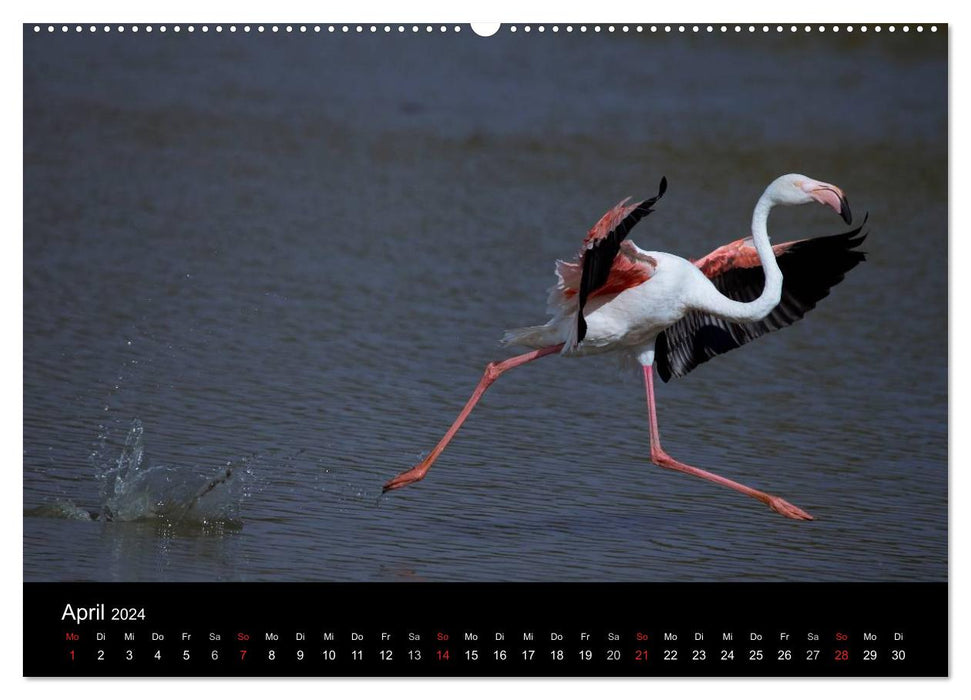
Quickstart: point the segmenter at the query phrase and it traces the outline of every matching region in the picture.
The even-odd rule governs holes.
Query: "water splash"
[[[236,464],[230,463],[207,476],[190,467],[153,463],[145,455],[144,428],[140,420],[134,419],[129,428],[121,451],[117,458],[105,458],[109,449],[108,430],[102,425],[90,458],[101,484],[101,507],[90,512],[65,499],[25,511],[25,515],[81,520],[97,520],[119,522],[154,521],[166,528],[199,528],[206,530],[237,529],[241,527],[240,506],[247,493],[244,483],[251,470],[245,459]]]
[[[76,505],[68,499],[59,498],[53,502],[25,510],[24,515],[30,517],[42,517],[57,518],[71,520],[91,520],[96,519],[99,515]]]
[[[144,429],[139,419],[134,419],[131,425],[122,451],[114,465],[102,474],[104,485],[102,514],[106,520],[125,521],[158,519],[172,525],[197,524],[202,525],[239,523],[240,503],[245,494],[242,487],[241,470],[230,464],[208,477],[202,477],[192,469],[162,464],[153,464],[145,457],[144,442]]]

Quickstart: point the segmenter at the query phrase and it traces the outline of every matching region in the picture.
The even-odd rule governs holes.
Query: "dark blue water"
[[[944,580],[947,572],[947,39],[946,35],[729,35],[508,34],[479,39],[466,28],[457,34],[53,34],[24,31],[24,577],[29,580]],[[380,498],[382,484],[431,449],[463,404],[488,361],[508,356],[496,343],[505,328],[541,323],[555,258],[572,256],[589,225],[624,195],[649,196],[663,174],[671,186],[661,205],[630,237],[642,247],[695,257],[745,234],[754,201],[774,176],[795,171],[843,186],[858,217],[870,212],[868,258],[805,321],[716,360],[657,390],[662,440],[672,456],[789,499],[818,518],[812,523],[791,522],[739,494],[651,466],[641,378],[608,358],[546,359],[502,377],[423,482]],[[774,241],[839,232],[843,222],[819,206],[775,212],[769,225]]]

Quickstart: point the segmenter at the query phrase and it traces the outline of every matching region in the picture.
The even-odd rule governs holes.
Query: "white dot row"
[[[509,32],[567,32],[636,32],[721,33],[734,32],[763,33],[788,31],[793,33],[801,30],[806,33],[816,31],[822,33],[829,31],[836,33],[843,31],[850,33],[857,31],[864,33],[870,30],[877,33],[901,31],[907,33],[913,29],[917,32],[925,32],[925,26],[867,25],[815,25],[675,25],[618,25],[582,25],[576,26],[512,25],[507,27]],[[361,33],[422,32],[431,33],[437,30],[442,33],[448,32],[450,27],[443,25],[323,25],[240,25],[215,25],[211,27],[207,25],[172,25],[146,26],[132,25],[104,25],[100,27],[95,25],[46,25],[46,31],[52,33],[58,30],[65,33],[73,30],[79,33],[86,29],[93,33],[98,31],[123,33],[129,31],[133,33],[172,32],[220,32],[295,33],[320,32],[337,33]],[[36,34],[44,31],[45,27],[35,24],[33,30]],[[456,33],[463,31],[459,25],[450,28]],[[931,25],[928,31],[937,32],[939,27]]]
[[[60,29],[61,32],[82,32],[87,28],[89,32],[96,32],[100,29],[104,32],[116,31],[120,33],[127,31],[134,33],[141,31],[148,33],[155,31],[163,33],[169,31],[177,33],[184,31],[191,33],[198,31],[205,33],[212,31],[219,32],[268,32],[305,33],[309,32],[320,33],[324,31],[331,33],[341,32],[345,33],[354,32],[361,33],[367,31],[375,34],[382,29],[389,34],[395,29],[399,32],[411,31],[418,32],[423,29],[430,34],[437,29],[443,33],[450,29],[446,26],[434,27],[430,25],[422,27],[415,25],[408,26],[398,25],[394,27],[386,25],[380,28],[375,25],[366,26],[362,25],[286,25],[282,26],[246,25],[216,25],[212,27],[205,25],[187,25],[157,26],[123,25],[99,27],[95,25],[84,26],[80,25],[46,25],[46,31],[52,33]],[[40,25],[34,25],[33,29],[36,34],[45,29]],[[454,26],[453,30],[457,33],[461,31],[461,26]]]

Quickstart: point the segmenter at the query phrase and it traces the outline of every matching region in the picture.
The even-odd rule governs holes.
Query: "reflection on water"
[[[946,36],[501,36],[494,37],[44,36],[25,35],[24,430],[24,576],[29,580],[88,579],[127,580],[943,580],[947,563],[947,147]],[[541,322],[554,259],[571,256],[587,228],[618,198],[648,196],[662,174],[671,184],[662,204],[630,235],[640,246],[695,258],[745,233],[755,199],[772,178],[794,170],[843,186],[859,219],[869,210],[868,259],[803,321],[658,388],[659,420],[665,447],[673,456],[789,499],[819,518],[810,524],[789,522],[743,496],[651,466],[641,379],[607,358],[550,358],[510,373],[498,381],[424,482],[381,498],[381,484],[431,449],[470,393],[504,329]],[[775,241],[841,231],[841,223],[819,207],[774,212],[769,228]]]

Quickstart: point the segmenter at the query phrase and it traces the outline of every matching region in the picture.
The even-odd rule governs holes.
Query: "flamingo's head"
[[[797,174],[789,174],[777,178],[769,187],[767,191],[776,204],[787,205],[796,205],[816,202],[829,206],[840,215],[847,224],[853,221],[847,199],[840,188],[831,184],[815,180],[806,176]]]

